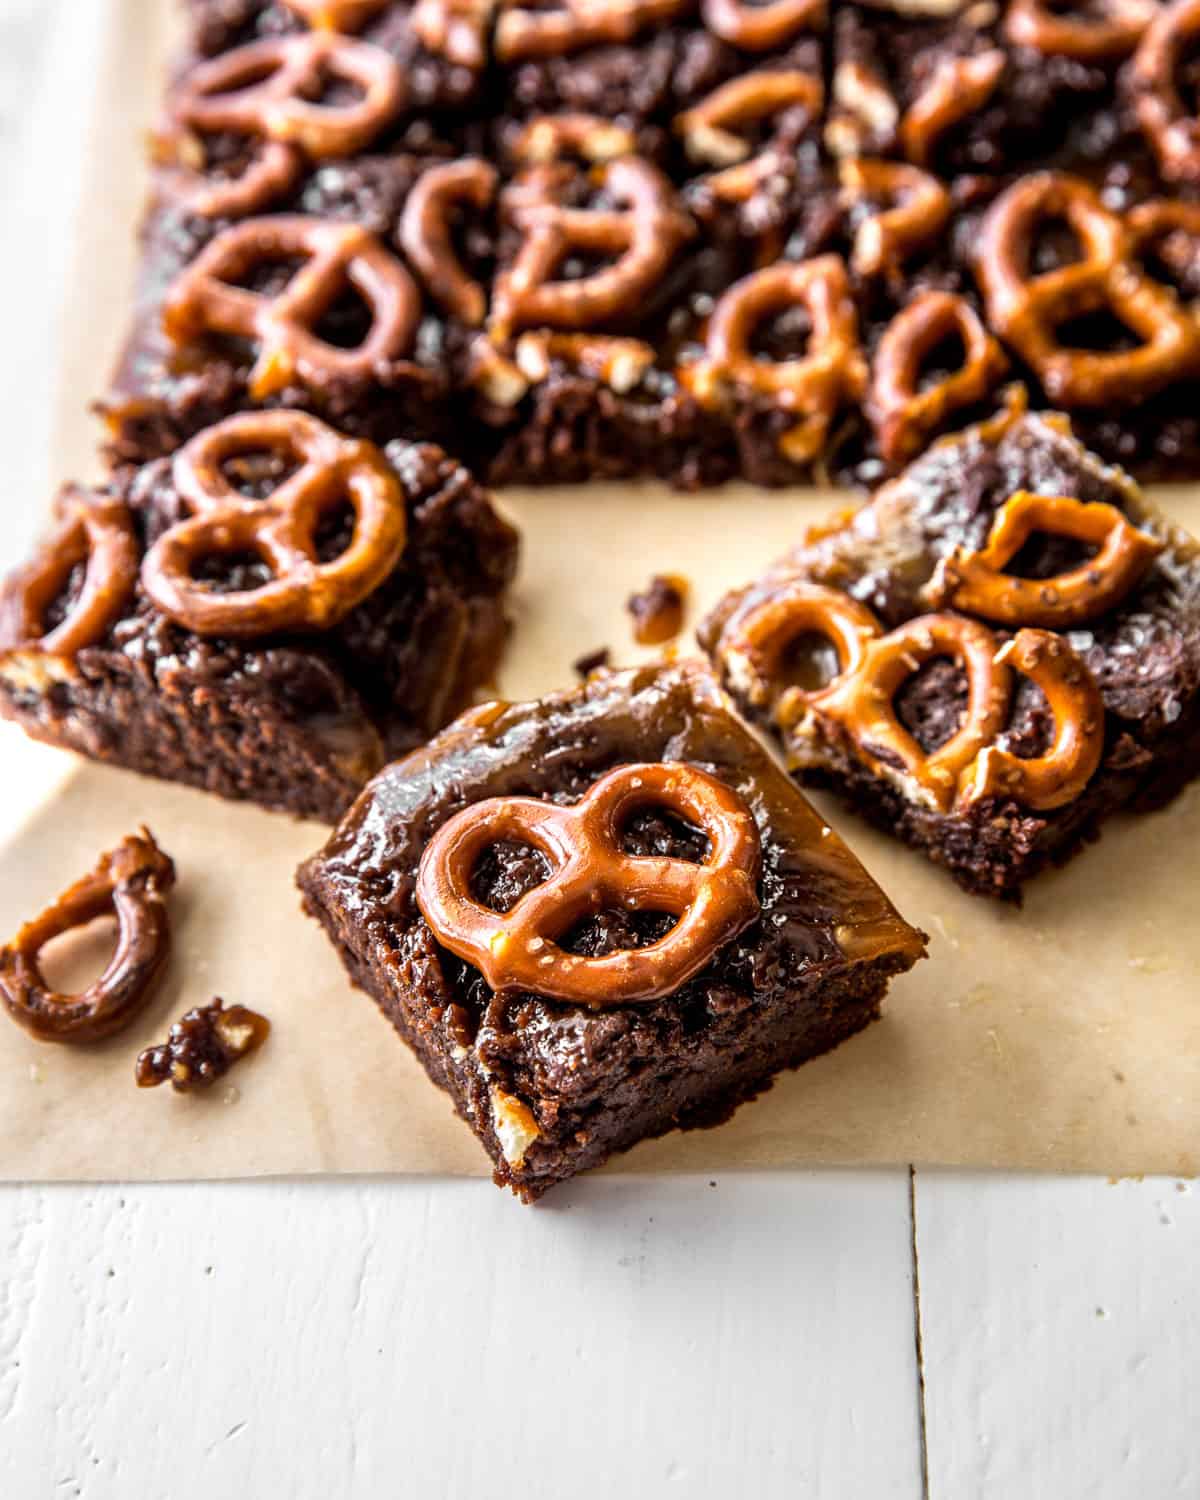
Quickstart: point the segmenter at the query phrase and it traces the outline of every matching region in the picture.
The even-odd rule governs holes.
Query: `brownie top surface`
[[[325,847],[302,871],[302,883],[375,951],[397,964],[411,1003],[452,1020],[452,1036],[474,1045],[488,1064],[532,1067],[538,1090],[576,1094],[587,1088],[569,1057],[654,1056],[751,1008],[794,999],[795,991],[853,960],[892,957],[900,970],[920,956],[921,941],[855,859],[733,715],[707,669],[695,662],[596,675],[581,688],[528,704],[486,706],[461,719],[425,748],[376,775]],[[522,796],[571,805],[605,773],[620,765],[663,761],[688,763],[716,777],[741,794],[757,824],[762,846],[758,919],[722,947],[700,973],[667,998],[593,1011],[524,993],[496,996],[478,973],[437,944],[413,897],[422,853],[437,830],[464,807],[493,797]],[[529,847],[501,844],[484,853],[472,881],[475,898],[501,912],[548,876],[542,857]],[[591,957],[656,941],[670,928],[670,918],[613,910],[588,919],[560,941],[573,952]],[[649,809],[636,816],[622,834],[626,853],[701,861],[708,845],[704,835],[667,812]]]

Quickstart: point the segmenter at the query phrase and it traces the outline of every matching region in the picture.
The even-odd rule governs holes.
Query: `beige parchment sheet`
[[[26,742],[8,725],[0,733],[0,932],[9,933],[137,823],[145,821],[178,863],[174,952],[168,978],[140,1020],[123,1035],[91,1051],[41,1045],[0,1021],[0,1177],[7,1179],[219,1178],[267,1173],[484,1173],[484,1155],[372,1005],[350,987],[319,929],[300,914],[291,872],[325,836],[321,828],[92,765]],[[1193,790],[1163,814],[1111,823],[1099,844],[1072,864],[1035,882],[1021,912],[968,897],[919,857],[870,831],[828,798],[821,807],[910,919],[931,933],[931,958],[894,986],[883,1021],[839,1050],[787,1076],[724,1127],[648,1142],[620,1160],[617,1171],[726,1170],[817,1164],[906,1163],[1194,1175],[1200,1162],[1200,793]],[[599,486],[504,495],[503,503],[524,532],[524,564],[514,603],[516,631],[501,686],[507,697],[526,697],[571,681],[574,658],[604,644],[619,662],[637,660],[622,602],[656,570],[685,572],[693,583],[691,622],[730,585],[752,577],[836,500],[829,492],[762,494],[744,487],[688,498],[651,486]],[[125,312],[139,169],[138,127],[150,116],[162,61],[163,0],[107,0],[111,24],[94,99],[65,120],[86,152],[75,274],[64,308],[75,336],[64,355],[58,463],[86,470],[93,435],[82,408],[99,385]],[[275,1026],[265,1050],[204,1097],[135,1089],[132,1060],[185,1008],[217,995],[265,1010]],[[93,933],[56,958],[52,975],[80,975],[104,957]],[[1180,522],[1200,531],[1200,494],[1178,491],[1163,497]]]

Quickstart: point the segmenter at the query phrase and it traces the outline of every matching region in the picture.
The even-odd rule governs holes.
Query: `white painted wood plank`
[[[1200,1493],[1200,1389],[1196,1377],[1200,1334],[1200,1300],[1196,1293],[1200,1246],[1200,1186],[1159,1179],[1111,1184],[1097,1179],[1007,1179],[924,1171],[917,1179],[916,1203],[930,1500],[1126,1500],[1195,1500]]]
[[[632,1495],[799,1497],[917,1500],[921,1491],[906,1182],[898,1173],[839,1173],[722,1178],[594,1178],[529,1211],[483,1182],[432,1181],[10,1189],[0,1193],[0,1493],[15,1496],[79,1495],[89,1500],[210,1500],[211,1496],[465,1495],[482,1492],[538,1497]]]

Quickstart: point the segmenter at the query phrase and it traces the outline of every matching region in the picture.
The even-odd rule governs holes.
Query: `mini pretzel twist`
[[[279,632],[327,629],[340,621],[388,577],[402,554],[406,536],[406,507],[401,485],[379,451],[368,443],[350,440],[307,414],[290,411],[242,413],[204,431],[181,450],[174,462],[174,485],[193,513],[163,534],[148,552],[142,567],[143,588],[158,607],[176,621],[199,634],[250,637]],[[264,500],[246,499],[225,476],[225,465],[257,452],[278,455],[301,466]],[[195,578],[204,560],[253,553],[267,565],[272,577],[260,587],[221,593]],[[353,531],[347,548],[330,562],[319,561],[317,539],[320,521],[348,503],[354,511]]]
[[[1081,179],[1044,171],[1019,180],[992,205],[984,219],[980,235],[977,272],[991,326],[1031,365],[1051,401],[1068,406],[1127,406],[1175,381],[1200,362],[1200,331],[1170,290],[1154,283],[1132,264],[1133,241],[1121,218],[1105,209],[1095,191]],[[1107,309],[1143,341],[1133,350],[1107,353],[1072,349],[1059,344],[1057,331],[1065,322]],[[1058,269],[1031,276],[1030,266],[1037,234],[1043,223],[1064,219],[1081,242],[1083,258]]]
[[[396,114],[404,97],[404,78],[399,63],[384,49],[327,31],[255,41],[199,65],[188,74],[174,99],[173,114],[185,127],[206,133],[233,132],[298,147],[313,159],[350,155],[364,148]],[[355,84],[362,96],[343,103],[321,103],[315,98],[326,76]]]
[[[421,277],[431,296],[444,310],[472,328],[482,325],[487,312],[486,289],[463,269],[450,234],[450,211],[454,205],[464,204],[483,212],[493,199],[499,175],[495,168],[480,158],[465,158],[426,170],[408,195],[399,225],[399,241],[410,263]]]
[[[1146,28],[1158,9],[1153,0],[1101,0],[1099,16],[1055,10],[1043,0],[1010,0],[1004,22],[1005,36],[1014,45],[1027,47],[1046,56],[1061,56],[1088,63],[1111,62],[1126,57],[1136,49]]]
[[[936,67],[930,80],[907,108],[899,124],[899,138],[904,155],[917,166],[927,167],[931,165],[938,143],[959,122],[985,107],[998,87],[1006,67],[1006,55],[997,48],[965,57],[943,59]]]
[[[1200,0],[1177,0],[1161,9],[1147,27],[1132,64],[1130,82],[1139,123],[1158,160],[1161,172],[1168,180],[1195,183],[1200,181],[1200,122],[1194,113],[1194,101],[1185,101],[1176,76],[1187,52],[1200,33]]]
[[[525,235],[512,266],[498,274],[494,283],[490,332],[501,342],[517,329],[538,326],[581,331],[620,316],[635,314],[640,301],[661,278],[691,228],[676,207],[672,189],[660,172],[640,158],[625,157],[593,169],[596,185],[622,207],[600,210],[564,207],[554,198],[565,179],[555,167],[535,168],[506,188],[503,202],[509,216]],[[613,264],[576,279],[550,279],[572,252],[613,257]]]
[[[298,379],[317,391],[339,380],[363,382],[409,350],[419,314],[419,298],[409,273],[372,233],[354,224],[283,215],[249,220],[220,233],[180,275],[165,300],[162,323],[169,338],[182,344],[209,333],[238,337],[257,344],[257,359],[248,379],[251,399],[263,400],[282,391]],[[356,289],[373,312],[372,328],[358,348],[344,349],[319,338],[312,329],[347,286]],[[304,257],[304,263],[278,295],[271,297],[236,285],[259,267],[289,257]]]
[[[89,1043],[105,1039],[127,1026],[142,1008],[168,957],[170,934],[165,895],[175,881],[174,865],[144,828],[102,857],[94,870],[67,889],[47,910],[21,927],[15,938],[0,952],[0,995],[13,1019],[40,1042]],[[51,989],[38,962],[43,949],[56,938],[109,914],[116,917],[119,931],[116,949],[100,977],[79,994],[65,994]]]
[[[705,27],[713,34],[743,51],[766,52],[784,45],[800,32],[819,29],[824,24],[827,0],[767,0],[760,4],[750,4],[740,0],[703,0],[701,12]]]
[[[605,775],[572,807],[521,797],[494,798],[461,811],[436,833],[421,859],[416,888],[416,901],[439,943],[478,969],[495,992],[523,990],[596,1009],[670,996],[707,965],[716,953],[759,915],[757,883],[761,860],[760,841],[754,818],[742,798],[718,779],[687,764],[629,764]],[[482,906],[470,893],[471,878],[481,854],[501,840],[515,840],[539,849],[551,866],[550,877],[503,914]],[[670,914],[680,919],[666,936],[651,944],[598,957],[575,956],[558,943],[579,920],[608,908]],[[622,851],[621,830],[632,814],[647,807],[664,807],[702,828],[711,846],[702,865],[664,856],[633,856]]]
[[[800,420],[780,438],[780,449],[792,462],[807,463],[820,451],[832,419],[843,401],[861,395],[867,377],[857,333],[857,317],[844,264],[837,256],[828,255],[800,263],[779,262],[737,281],[718,301],[710,317],[704,358],[679,370],[678,377],[701,405],[719,408],[732,394],[769,397]],[[794,307],[804,308],[811,323],[808,352],[802,357],[778,362],[754,357],[750,347],[754,332],[765,319]]]
[[[637,144],[634,132],[601,116],[582,112],[567,112],[559,114],[535,116],[522,126],[508,147],[515,161],[530,164],[542,164],[560,161],[565,157],[576,157],[588,163],[603,163],[635,152]]]
[[[140,549],[128,509],[120,500],[69,488],[57,502],[58,527],[29,562],[6,578],[0,590],[0,612],[5,646],[70,657],[100,641],[131,599],[137,579]],[[83,585],[63,620],[50,630],[45,630],[46,613],[68,587],[75,569],[84,566]]]
[[[752,145],[736,128],[754,125],[795,108],[803,108],[812,119],[819,115],[823,99],[823,86],[817,77],[798,69],[761,69],[733,79],[719,87],[696,106],[679,114],[674,121],[674,129],[682,138],[687,155],[693,160],[728,167],[751,156]]]
[[[348,32],[356,31],[384,7],[389,0],[283,0],[283,4],[316,30]]]
[[[955,412],[983,401],[1001,380],[1008,366],[999,345],[964,298],[944,291],[929,290],[919,293],[887,326],[874,357],[867,406],[882,455],[891,465],[905,462],[920,452]],[[957,334],[965,352],[961,366],[935,384],[922,388],[921,379],[924,363],[940,344]]]
[[[1141,581],[1165,544],[1133,525],[1116,507],[1105,503],[1084,503],[1072,498],[1017,491],[997,512],[985,546],[976,552],[959,547],[942,561],[924,594],[929,603],[956,608],[998,623],[1065,629],[1093,620],[1119,605]],[[1095,555],[1074,569],[1046,578],[1021,578],[1002,571],[1036,533],[1067,537],[1099,548]]]
[[[501,11],[494,30],[493,51],[498,62],[508,63],[567,55],[590,46],[631,41],[640,31],[669,22],[688,8],[689,0],[566,0],[561,8],[538,9],[509,6]]]
[[[893,206],[868,216],[856,229],[850,264],[862,276],[898,271],[905,258],[935,239],[950,219],[951,204],[948,190],[927,172],[903,163],[857,158],[841,162],[839,173],[844,196],[853,205],[865,200],[891,201]]]
[[[167,195],[204,218],[239,218],[265,210],[292,190],[303,171],[304,155],[296,148],[279,142],[256,140],[246,142],[246,155],[237,172],[218,175],[210,171],[206,145],[203,136],[173,120],[151,137],[152,160],[158,169],[158,179]]]
[[[1002,647],[994,660],[1030,678],[1043,692],[1055,720],[1055,737],[1049,749],[1038,757],[1020,757],[995,745],[984,749],[965,777],[960,792],[960,803],[966,807],[987,797],[1011,798],[1034,810],[1050,810],[1076,800],[1101,764],[1104,744],[1104,704],[1098,686],[1082,659],[1055,633],[1036,629],[1023,629]]]
[[[409,19],[412,31],[429,51],[446,57],[450,62],[475,72],[481,71],[487,63],[489,26],[499,0],[417,0]]]

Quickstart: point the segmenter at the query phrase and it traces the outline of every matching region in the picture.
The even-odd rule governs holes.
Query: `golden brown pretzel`
[[[355,31],[387,4],[389,0],[282,0],[286,6],[315,29],[330,31]]]
[[[799,69],[763,69],[747,73],[720,86],[697,105],[675,117],[674,129],[683,139],[686,153],[693,160],[726,167],[750,157],[753,147],[735,128],[755,124],[794,108],[803,108],[814,118],[819,114],[823,99],[823,86],[818,78]]]
[[[384,49],[328,31],[255,41],[200,64],[186,76],[173,101],[173,114],[186,128],[207,133],[232,132],[296,146],[312,158],[351,155],[365,147],[395,115],[404,99],[404,76],[398,62]],[[348,81],[361,90],[361,96],[336,104],[319,103],[312,97],[325,77]]]
[[[1147,26],[1158,10],[1154,0],[1102,0],[1100,16],[1053,9],[1043,0],[1011,0],[1005,15],[1004,28],[1008,41],[1046,55],[1062,56],[1085,62],[1110,62],[1127,56],[1135,50]]]
[[[995,388],[1008,367],[999,345],[964,298],[944,291],[929,290],[919,293],[887,326],[874,356],[867,406],[883,458],[894,464],[907,461],[921,451],[954,412],[982,401]],[[960,367],[932,386],[921,385],[924,363],[939,345],[956,334],[961,341],[965,355]]]
[[[965,57],[942,59],[924,88],[907,108],[899,124],[899,138],[905,157],[918,166],[930,166],[938,141],[960,121],[984,107],[998,87],[1006,66],[1005,54],[997,48]]]
[[[144,828],[102,857],[94,870],[67,889],[43,913],[25,924],[0,954],[0,994],[11,1017],[39,1041],[88,1044],[109,1037],[127,1025],[142,1008],[168,956],[170,935],[165,895],[175,881],[174,865]],[[39,964],[40,953],[53,939],[109,914],[117,918],[119,933],[116,948],[102,975],[78,995],[53,991]]]
[[[1200,358],[1200,331],[1170,290],[1151,281],[1132,264],[1133,242],[1123,221],[1104,207],[1094,189],[1081,179],[1054,172],[1040,172],[1017,181],[988,209],[980,233],[977,270],[990,324],[1034,370],[1051,400],[1066,406],[1125,406],[1158,390],[1195,368]],[[1117,352],[1094,352],[1065,347],[1058,341],[1058,328],[1069,320],[1107,309],[1142,340],[1135,349]],[[1055,270],[1032,275],[1031,260],[1038,231],[1046,222],[1063,219],[1082,243],[1082,259]]]
[[[625,393],[634,388],[654,363],[655,354],[651,346],[636,339],[578,333],[558,333],[544,330],[527,332],[518,338],[515,353],[518,370],[533,384],[548,378],[552,362],[557,360],[605,384],[618,393]]]
[[[1116,507],[1103,503],[1083,503],[1073,498],[1018,491],[997,511],[985,546],[976,552],[959,547],[942,560],[924,595],[928,603],[956,608],[1000,624],[1065,629],[1090,621],[1118,606],[1141,581],[1165,544],[1131,524]],[[1032,535],[1040,533],[1068,537],[1099,548],[1095,555],[1069,571],[1046,578],[1022,578],[1003,571]]]
[[[861,221],[855,233],[850,264],[862,276],[898,271],[905,258],[935,239],[949,220],[951,207],[948,190],[930,174],[904,163],[856,158],[841,162],[839,173],[844,196],[852,204],[867,200],[892,200],[893,206],[875,213]]]
[[[163,327],[170,339],[182,344],[209,333],[240,337],[258,345],[256,362],[249,376],[249,392],[256,401],[275,395],[298,379],[315,390],[339,380],[368,381],[378,369],[408,352],[419,314],[419,296],[408,272],[374,235],[358,225],[284,215],[249,220],[219,233],[177,279],[164,302]],[[353,286],[372,310],[374,323],[359,347],[345,350],[320,338],[312,329],[346,286]],[[278,295],[270,297],[235,284],[259,267],[287,257],[304,257],[304,263]]]
[[[996,746],[985,747],[964,778],[959,799],[966,806],[987,797],[1010,797],[1035,810],[1049,810],[1076,800],[1100,765],[1104,744],[1104,703],[1089,669],[1063,639],[1052,632],[1024,628],[997,653],[996,661],[1029,677],[1043,692],[1055,719],[1055,738],[1049,749],[1041,756],[1024,758]]]
[[[1158,160],[1161,172],[1168,180],[1194,183],[1200,180],[1200,121],[1193,112],[1195,103],[1184,100],[1176,75],[1188,49],[1200,33],[1200,0],[1174,0],[1158,12],[1145,31],[1131,67],[1130,81],[1139,123]]]
[[[497,169],[481,159],[469,157],[432,168],[424,172],[408,196],[399,224],[399,241],[409,261],[423,281],[430,294],[443,310],[470,326],[481,326],[487,313],[486,289],[464,271],[451,238],[448,212],[454,204],[465,203],[482,212],[493,199],[498,179]]]
[[[810,703],[822,718],[838,723],[864,760],[883,778],[895,781],[914,799],[945,813],[953,805],[961,777],[1006,725],[1011,700],[1012,682],[1010,669],[997,659],[997,643],[992,631],[960,614],[942,613],[917,617],[869,644],[857,670],[837,679]],[[946,742],[927,754],[897,718],[893,699],[907,680],[924,665],[943,656],[959,661],[968,679],[968,704],[963,725]]]
[[[577,804],[568,807],[524,797],[498,797],[464,809],[440,828],[425,850],[418,873],[415,899],[439,943],[480,970],[494,992],[523,990],[595,1009],[670,996],[708,964],[718,950],[759,916],[757,881],[761,862],[760,841],[754,818],[740,795],[706,772],[685,764],[627,764],[601,777]],[[548,881],[523,895],[506,914],[483,907],[470,893],[471,877],[482,853],[501,840],[515,840],[539,849],[552,867]],[[668,935],[649,945],[596,957],[575,956],[558,945],[575,923],[608,908],[668,913],[680,918]],[[701,828],[709,840],[709,854],[699,866],[677,858],[630,856],[621,849],[621,830],[633,812],[662,805]]]
[[[566,55],[593,45],[629,41],[644,29],[668,22],[688,8],[689,0],[565,0],[561,8],[537,9],[508,5],[500,12],[494,31],[493,50],[497,60],[504,63]]]
[[[209,171],[206,147],[201,135],[175,123],[156,133],[152,140],[153,159],[160,170],[160,180],[169,195],[200,216],[210,218],[239,218],[265,210],[292,190],[303,171],[304,159],[299,149],[281,142],[256,140],[247,143],[248,158],[236,175],[215,176]]]
[[[349,439],[307,414],[289,410],[238,414],[203,432],[182,449],[174,461],[174,485],[193,514],[164,533],[148,552],[142,567],[143,587],[157,606],[172,618],[199,634],[250,637],[286,631],[327,629],[340,621],[388,577],[402,554],[406,536],[406,507],[398,479],[374,445]],[[276,454],[300,466],[266,500],[247,499],[226,477],[225,466],[238,458],[260,453]],[[195,577],[199,565],[208,559],[254,553],[268,566],[272,577],[260,587],[230,592],[213,591]],[[346,549],[328,563],[318,559],[317,536],[321,520],[347,503],[354,511],[353,531]]]
[[[635,153],[637,144],[634,132],[601,116],[582,112],[567,112],[534,116],[519,131],[508,147],[517,162],[539,164],[559,161],[565,157],[577,157],[586,162],[599,163]]]
[[[865,367],[858,339],[857,317],[844,264],[837,256],[827,255],[800,263],[780,262],[741,279],[720,297],[709,319],[705,356],[678,371],[679,379],[702,405],[719,408],[733,396],[748,394],[770,398],[799,419],[780,439],[780,450],[795,463],[809,462],[820,450],[834,415],[844,400],[860,395],[865,385]],[[749,346],[754,332],[767,317],[793,307],[804,308],[811,323],[808,351],[804,357],[777,362],[754,357]]]
[[[1131,235],[1135,258],[1144,264],[1150,254],[1163,267],[1181,277],[1194,276],[1200,255],[1200,204],[1180,199],[1153,199],[1137,205],[1126,213],[1125,221]]]
[[[410,26],[425,47],[430,51],[444,56],[453,63],[477,72],[483,69],[487,63],[489,26],[499,0],[418,0],[410,15]]]
[[[531,168],[506,189],[502,199],[508,216],[523,232],[524,240],[511,266],[497,274],[494,284],[490,330],[501,341],[519,329],[538,326],[581,331],[624,314],[635,314],[640,300],[659,281],[691,227],[676,207],[673,191],[661,173],[639,157],[625,157],[592,169],[597,186],[621,207],[600,210],[563,207],[556,197],[572,168],[559,165]],[[612,258],[612,263],[575,280],[551,278],[572,252]]]
[[[757,5],[740,0],[702,0],[701,12],[704,24],[710,32],[743,51],[757,52],[770,51],[785,44],[803,30],[817,30],[823,25],[826,14],[826,0],[767,0]]]
[[[19,647],[69,657],[101,640],[110,626],[120,617],[136,585],[140,550],[127,506],[114,498],[68,488],[57,502],[57,527],[28,563],[8,576],[0,587],[0,623],[5,648]],[[47,632],[45,628],[46,613],[67,587],[76,567],[85,567],[82,589],[61,622]]]

